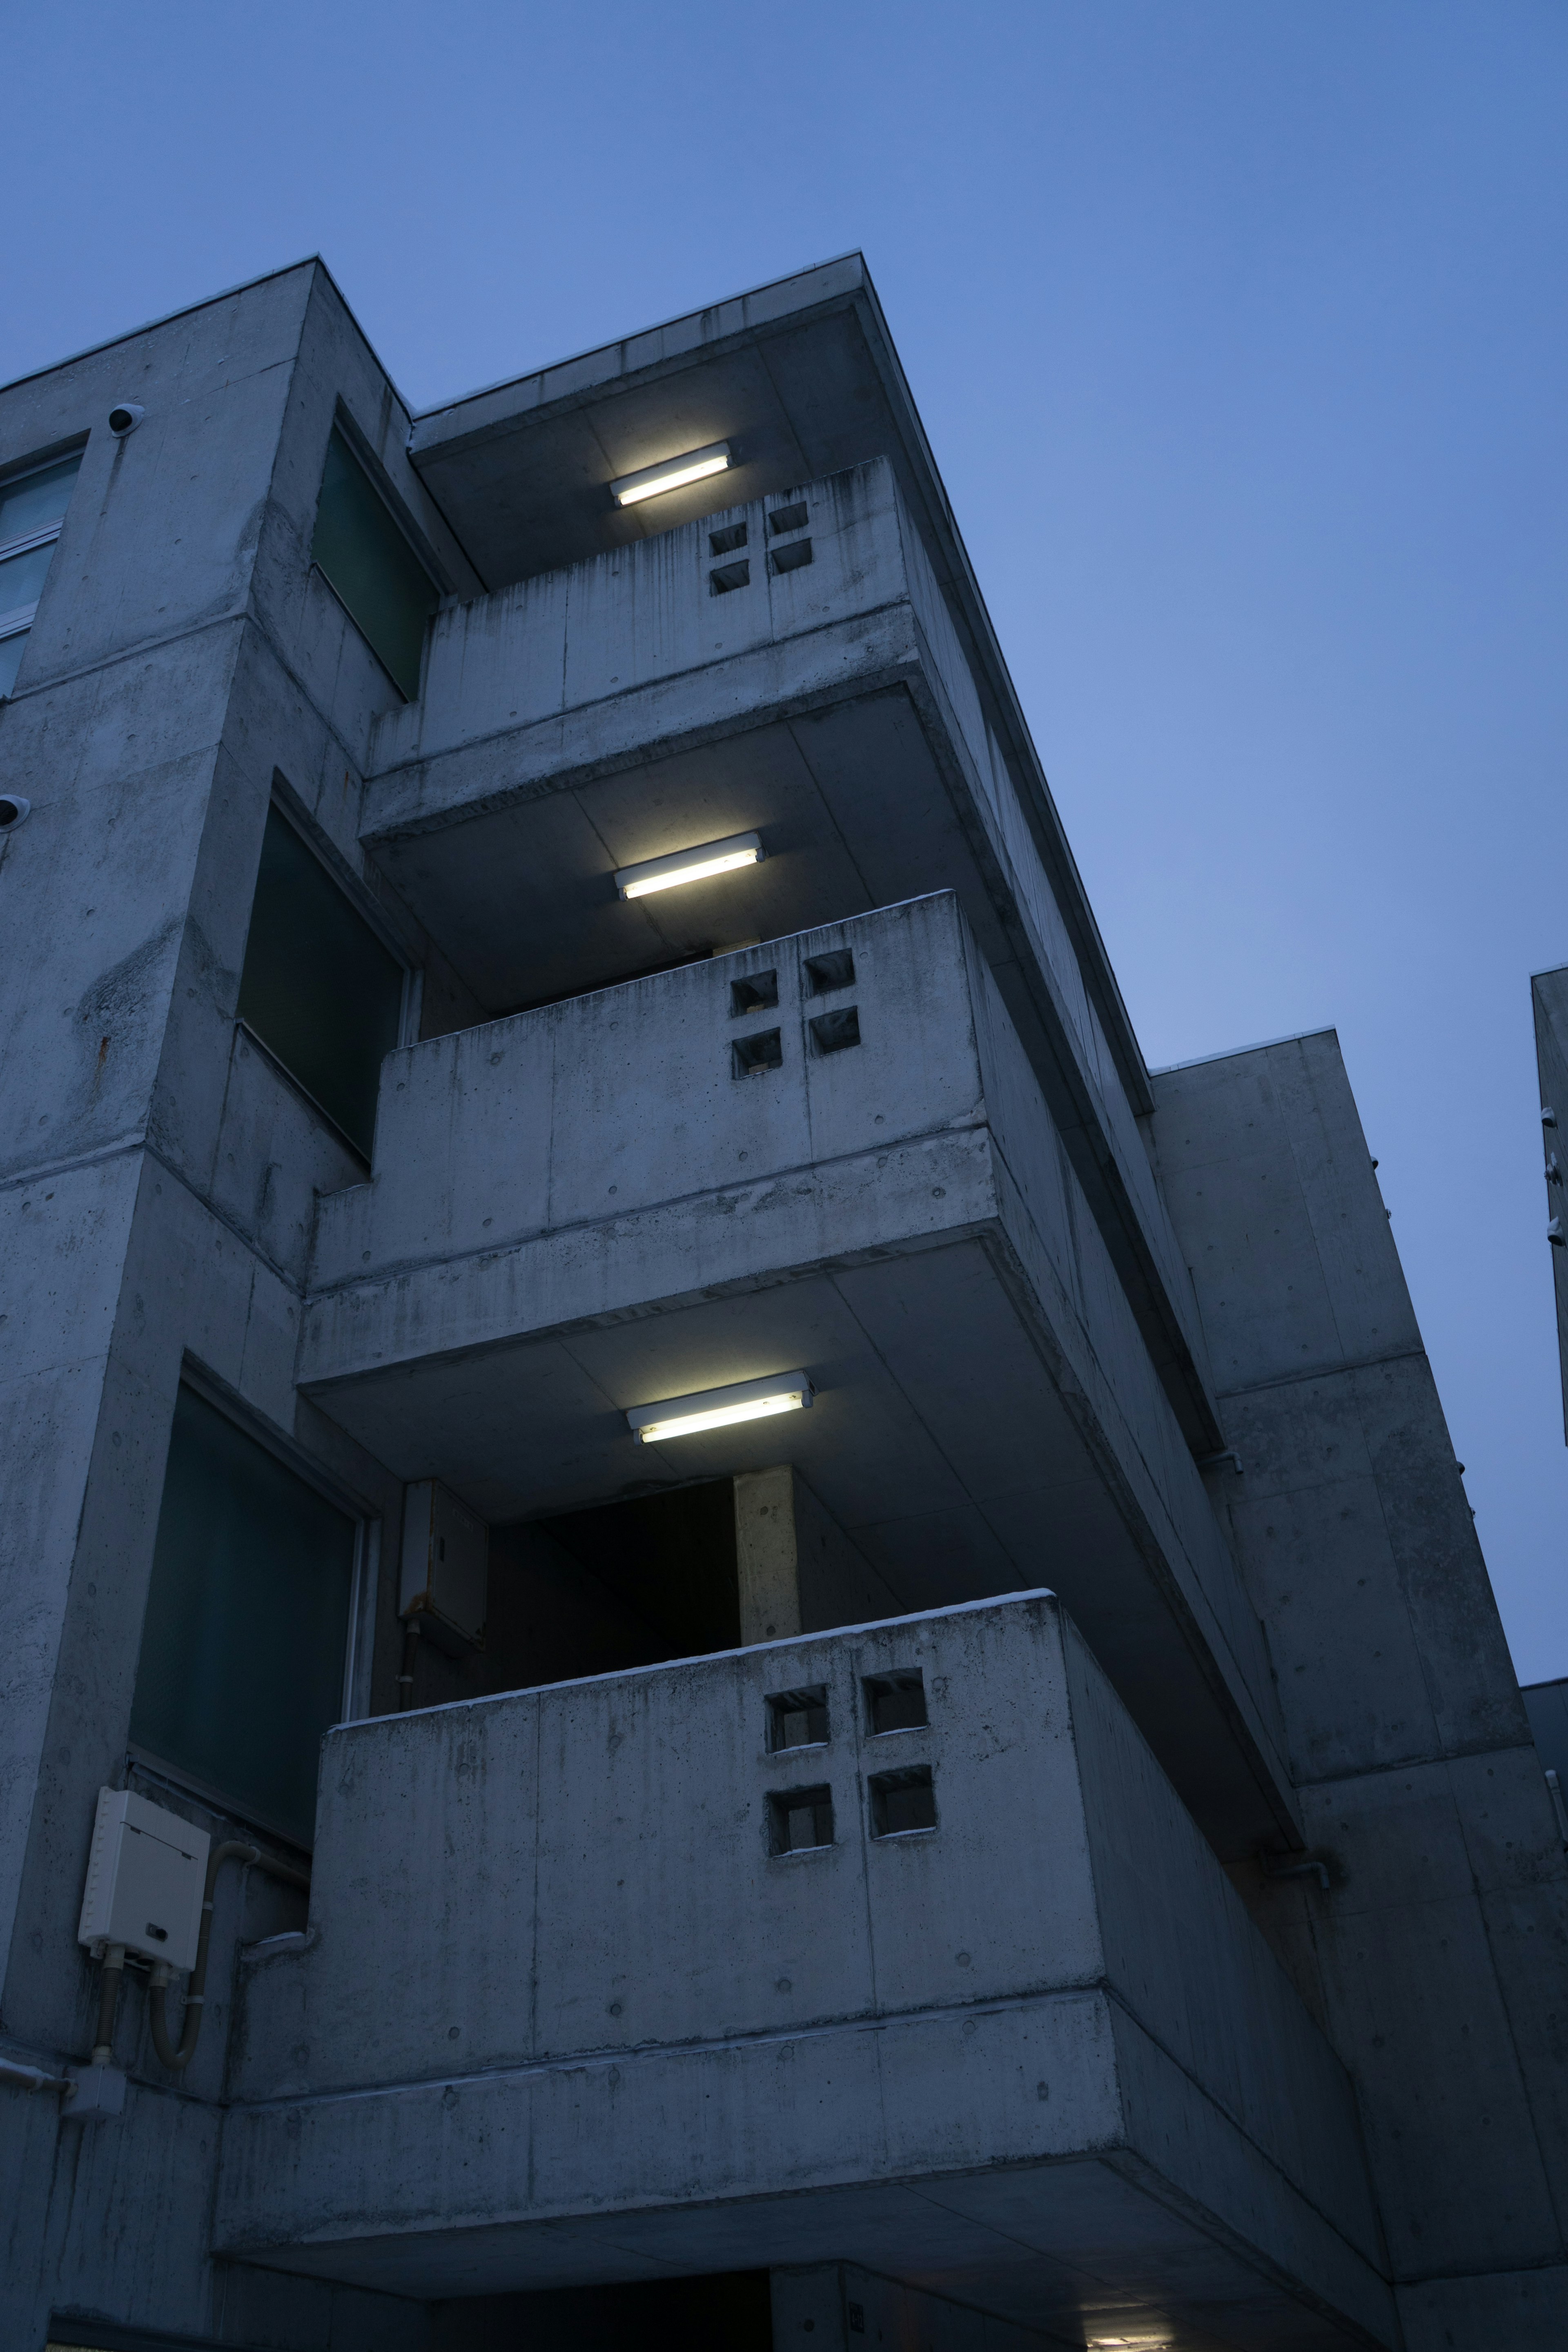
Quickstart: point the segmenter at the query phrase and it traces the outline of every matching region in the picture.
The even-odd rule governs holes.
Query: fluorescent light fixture
[[[801,1410],[812,1406],[815,1391],[808,1375],[797,1370],[664,1401],[631,1410],[626,1414],[627,1423],[637,1441],[646,1444]]]
[[[609,485],[612,497],[620,507],[626,507],[729,469],[732,461],[729,442],[721,441],[661,462],[613,480]]]
[[[615,879],[620,898],[630,899],[762,862],[764,853],[758,833],[750,832],[646,861],[616,871]]]

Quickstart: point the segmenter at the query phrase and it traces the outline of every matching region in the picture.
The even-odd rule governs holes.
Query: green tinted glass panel
[[[340,1718],[356,1531],[354,1523],[194,1391],[180,1388],[163,1487],[132,1718],[132,1743],[225,1795],[242,1814],[309,1844],[312,1834],[320,1739]]]
[[[79,455],[0,486],[0,545],[59,522],[65,514],[73,484],[81,462]]]
[[[418,696],[423,631],[438,601],[437,590],[339,431],[334,429],[330,443],[318,508],[311,555],[401,690],[411,701]]]
[[[24,553],[0,561],[0,617],[36,604],[55,550],[56,541],[50,541]]]
[[[268,815],[239,992],[238,1013],[368,1159],[371,1155],[381,1060],[398,1042],[405,971],[276,806]]]

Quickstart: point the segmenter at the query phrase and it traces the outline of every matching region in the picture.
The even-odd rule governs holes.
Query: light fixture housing
[[[624,899],[632,899],[762,862],[765,854],[758,833],[750,832],[670,854],[617,870],[614,877],[618,894]]]
[[[729,442],[721,441],[658,463],[611,481],[609,488],[614,501],[624,508],[688,485],[728,469],[733,462]]]
[[[645,1445],[812,1407],[816,1392],[808,1374],[796,1370],[662,1401],[628,1411],[626,1419],[637,1440]]]

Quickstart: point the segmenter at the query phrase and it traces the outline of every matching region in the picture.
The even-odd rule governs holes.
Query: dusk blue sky
[[[1555,0],[1036,0],[1036,5],[75,5],[7,12],[0,374],[15,375],[312,251],[321,253],[405,395],[417,406],[525,371],[858,246],[867,256],[1150,1062],[1156,1066],[1331,1023],[1339,1031],[1522,1678],[1568,1674],[1568,1472],[1553,1332],[1528,973],[1568,960],[1563,625],[1568,11]]]

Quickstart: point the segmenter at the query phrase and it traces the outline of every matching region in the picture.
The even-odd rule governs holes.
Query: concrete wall
[[[1226,2300],[1233,2232],[1289,2288],[1247,2291],[1314,2299],[1387,2341],[1392,2325],[1348,2083],[1084,1648],[1049,1596],[1033,1596],[342,1728],[329,1738],[307,1944],[252,1957],[225,2150],[217,2242],[251,2259],[434,2294],[552,2284],[566,2261],[584,2277],[650,2274],[679,2246],[694,2270],[798,2259],[803,2228],[909,2262],[901,2180],[968,2214],[973,2230],[1060,2231],[1055,2162],[1090,2162],[1068,2196],[1089,2228],[1165,2231],[1127,2184],[1174,2166],[1216,2303]],[[914,1765],[933,1772],[936,1831],[883,1841],[868,1835],[869,1777]],[[820,1781],[833,1792],[834,1843],[805,1853],[769,1853],[767,1794]],[[930,1698],[929,1728],[877,1736],[867,1730],[861,1678],[919,1666]],[[768,1691],[825,1685],[830,1733],[825,1748],[768,1752]],[[990,2305],[1052,2298],[1045,2268],[977,2291]],[[1047,2168],[1004,2188],[1007,2168]]]
[[[359,775],[370,717],[393,690],[334,604],[337,653],[305,683],[324,623],[303,561],[333,403],[340,394],[401,446],[384,383],[323,273],[307,265],[0,394],[0,463],[87,436],[84,462],[0,740],[8,780],[35,807],[0,857],[0,900],[11,957],[0,1041],[8,1446],[2,1456],[5,1801],[0,1844],[1,2033],[9,2053],[51,2069],[86,2053],[98,1987],[74,1931],[97,1790],[130,1781],[222,1835],[226,1818],[149,1780],[127,1757],[128,1725],[170,1420],[183,1365],[192,1361],[395,1530],[400,1490],[295,1394],[298,1292],[318,1183],[342,1183],[355,1165],[234,1024],[234,1007],[257,861],[275,774],[282,770],[359,869]],[[37,2347],[50,2307],[301,2347],[355,2340],[357,2298],[266,2287],[262,2307],[206,2262],[205,2206],[223,2072],[228,1974],[237,1937],[289,1923],[288,1897],[241,1889],[237,1873],[220,1887],[208,2027],[195,2069],[177,2089],[151,2057],[140,1989],[124,1992],[115,2047],[132,2075],[124,2119],[99,2129],[59,2126],[56,2100],[0,2100],[16,2340]],[[363,2343],[412,2344],[424,2320],[373,2297]],[[109,406],[129,397],[145,404],[146,421],[123,442],[107,434]]]
[[[876,1374],[882,1392],[840,1436],[838,1462],[813,1461],[808,1449],[832,1439],[831,1405],[785,1434],[831,1512],[910,1606],[924,1599],[907,1576],[921,1512],[883,1434],[889,1421],[941,1430],[947,1523],[920,1540],[953,1549],[959,1508],[981,1510],[1000,1572],[938,1598],[1016,1583],[1047,1548],[1108,1669],[1224,1852],[1290,1832],[1270,1722],[1276,1702],[1261,1641],[1195,1468],[1013,1027],[952,900],[942,896],[421,1045],[385,1062],[374,1181],[323,1200],[299,1377],[321,1403],[406,1476],[442,1475],[492,1517],[531,1516],[608,1498],[633,1472],[620,1408],[769,1370],[767,1359],[727,1368],[701,1338],[708,1302],[733,1296],[734,1346],[761,1349],[783,1286],[868,1257],[918,1256],[899,1285],[899,1338]],[[731,983],[763,964],[777,972],[784,1065],[754,1082],[732,1076]],[[832,1055],[812,1050],[809,959],[850,946],[863,1044]],[[961,1307],[934,1255],[990,1234],[1011,1305],[986,1311],[978,1267]],[[745,1468],[752,1433],[641,1472],[653,1479]],[[852,1392],[820,1329],[805,1365],[849,1402]],[[615,1375],[580,1334],[615,1332]],[[1150,1650],[1156,1622],[1173,1642]]]
[[[1411,2338],[1420,2345],[1558,2342],[1568,2325],[1562,2210],[1568,2193],[1568,2113],[1554,2050],[1568,1979],[1568,1887],[1563,1847],[1529,1732],[1459,1475],[1334,1035],[1330,1032],[1156,1076],[1156,1137],[1164,1183],[1197,1280],[1227,1422],[1243,1468],[1213,1475],[1258,1611],[1266,1618],[1302,1814],[1331,1883],[1247,1881],[1249,1898],[1355,2075],[1395,2276],[1428,2284],[1405,2297]],[[1531,2273],[1524,2298],[1486,2275]]]
[[[1187,1270],[1175,1245],[1148,1156],[1017,790],[987,721],[947,606],[884,458],[802,488],[813,562],[780,576],[772,572],[771,502],[759,500],[449,610],[434,622],[421,701],[377,722],[366,835],[417,892],[421,838],[522,802],[565,801],[561,814],[535,811],[531,863],[542,854],[577,886],[579,857],[604,858],[605,815],[591,837],[566,796],[573,789],[659,756],[903,682],[914,698],[953,805],[958,837],[941,841],[932,813],[913,814],[907,751],[899,775],[876,777],[867,744],[833,754],[820,742],[811,759],[818,784],[838,803],[832,842],[814,845],[814,863],[834,874],[826,903],[810,908],[805,920],[848,911],[864,887],[889,900],[950,882],[959,888],[1074,1150],[1079,1171],[1179,1406],[1209,1427],[1205,1349]],[[713,530],[743,526],[752,584],[724,596],[710,593]],[[774,828],[800,864],[800,826]],[[615,854],[627,862],[652,852],[627,839]],[[642,823],[668,795],[639,794]],[[795,929],[799,908],[765,929]],[[972,887],[960,872],[979,850]]]

